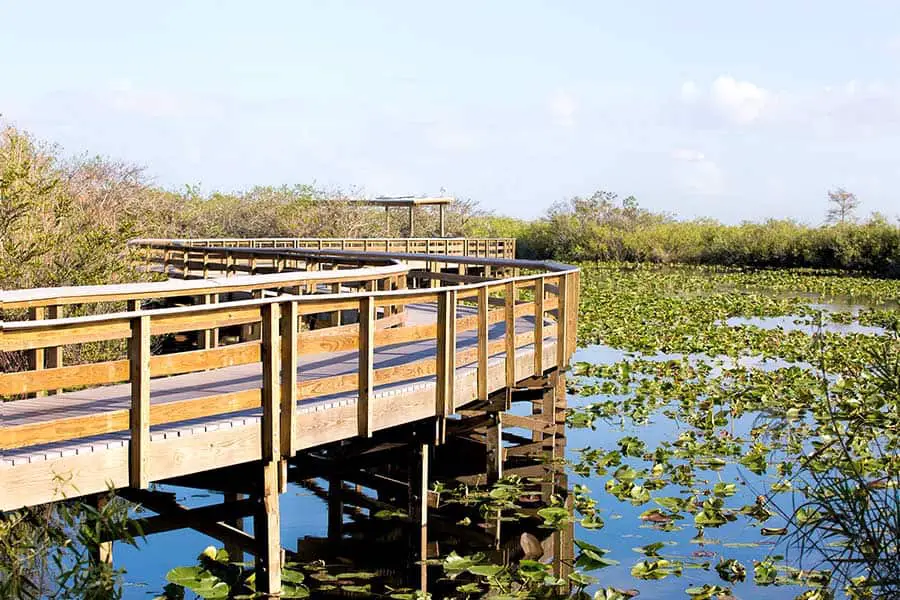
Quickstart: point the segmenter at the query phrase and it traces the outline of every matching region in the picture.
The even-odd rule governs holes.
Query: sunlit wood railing
[[[457,367],[475,365],[478,399],[485,400],[494,386],[489,384],[489,357],[505,352],[504,387],[516,385],[516,349],[533,344],[533,374],[541,375],[549,368],[566,366],[574,349],[579,277],[578,269],[556,263],[438,255],[410,255],[432,265],[491,268],[509,275],[501,277],[473,277],[440,271],[411,273],[397,258],[350,252],[269,249],[252,264],[243,264],[253,275],[142,284],[2,292],[2,308],[46,309],[42,319],[6,321],[0,330],[0,351],[31,353],[31,370],[0,374],[0,397],[12,398],[127,382],[131,387],[130,407],[12,426],[0,425],[0,450],[129,431],[129,484],[139,488],[170,474],[148,459],[149,427],[262,408],[263,451],[268,447],[276,458],[287,458],[316,442],[298,437],[297,400],[356,391],[356,433],[363,437],[397,419],[416,420],[426,413],[441,418],[456,412],[461,402],[454,391]],[[149,379],[211,370],[252,363],[262,363],[262,387],[151,405]],[[410,415],[380,415],[374,397],[375,387],[430,376],[436,378],[433,405]],[[206,344],[199,349],[158,355],[151,354],[153,337],[184,332],[215,332],[225,326],[258,326],[260,337],[226,345]],[[299,356],[352,351],[358,355],[356,372],[297,381]],[[202,263],[235,267],[235,260],[251,260],[244,249],[201,247],[167,243],[154,250],[165,253],[190,248],[181,258],[180,273],[189,277],[198,251]],[[62,366],[60,353],[52,363],[41,352],[59,353],[66,346],[117,341],[126,345],[128,354],[122,358]],[[258,292],[259,298],[148,310],[140,310],[139,299],[178,295],[213,296],[223,289]],[[379,347],[424,341],[434,339],[436,352],[430,357],[376,369],[374,355]],[[128,310],[106,314],[65,318],[59,313],[62,305],[124,300]],[[435,304],[438,316],[434,322],[407,324],[400,316],[409,304]],[[358,322],[344,325],[333,319],[322,330],[305,328],[306,316],[353,311]],[[278,272],[280,260],[288,269],[310,264],[327,265],[326,271]],[[459,332],[477,331],[475,347],[458,348]],[[533,316],[534,328],[524,332],[515,331],[517,318]],[[504,322],[506,334],[500,339],[490,339],[489,325]],[[555,355],[548,357],[547,344],[555,345]],[[179,272],[178,264],[169,264],[170,272]]]
[[[510,259],[516,258],[516,238],[256,238],[244,239],[222,238],[207,238],[205,239],[175,239],[166,241],[191,246],[244,248],[284,248],[326,250],[345,250],[361,252],[393,252]]]

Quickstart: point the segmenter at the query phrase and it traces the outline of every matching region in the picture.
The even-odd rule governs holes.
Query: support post
[[[130,429],[129,458],[129,481],[131,488],[146,489],[149,485],[149,476],[147,470],[146,455],[150,437],[150,317],[145,315],[132,318],[128,352],[129,356],[129,375],[131,387],[131,403],[129,415]]]
[[[360,336],[359,340],[358,391],[357,415],[358,425],[358,435],[365,437],[371,437],[372,433],[373,408],[372,398],[374,394],[374,345],[375,323],[375,305],[373,296],[365,296],[360,299],[359,318],[359,328]]]
[[[280,423],[281,385],[281,366],[280,305],[275,303],[261,305],[261,343],[263,375],[261,440],[262,448],[262,469],[260,487],[260,505],[254,517],[254,533],[259,546],[257,558],[257,586],[262,593],[277,595],[281,590],[282,552],[280,540],[279,492],[281,463]]]
[[[411,238],[415,237],[414,213],[414,205],[410,204],[409,209],[409,233],[408,237]]]
[[[389,238],[390,236],[390,207],[385,205],[385,236]]]
[[[254,535],[258,549],[258,553],[256,557],[256,579],[257,589],[264,594],[277,595],[281,593],[283,554],[280,539],[280,517],[279,512],[278,473],[279,469],[278,462],[271,461],[263,464],[262,475],[260,505],[254,515]]]
[[[445,231],[445,205],[440,203],[439,208],[439,217],[440,237],[444,238],[446,236]]]

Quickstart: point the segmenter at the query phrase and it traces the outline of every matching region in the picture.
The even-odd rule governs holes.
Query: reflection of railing
[[[200,273],[246,271],[257,275],[143,284],[3,292],[3,307],[36,309],[81,303],[126,301],[127,312],[61,319],[57,308],[42,315],[44,319],[3,323],[0,350],[30,352],[32,371],[0,374],[0,397],[51,392],[61,395],[52,401],[63,416],[0,426],[0,449],[13,449],[128,431],[127,461],[97,457],[102,467],[71,482],[81,495],[101,491],[111,482],[116,486],[145,487],[151,481],[252,460],[289,458],[301,449],[429,417],[443,418],[471,400],[485,400],[493,390],[514,387],[518,380],[567,364],[573,348],[578,289],[578,270],[554,263],[432,255],[409,255],[430,265],[463,265],[467,268],[492,267],[498,272],[529,272],[523,275],[460,283],[461,273],[428,272],[428,280],[452,284],[437,288],[407,289],[406,267],[388,256],[349,252],[282,249],[236,249],[163,243],[146,245],[152,254],[169,253],[168,274],[191,277],[199,254]],[[261,386],[150,403],[150,377],[180,376],[262,362]],[[262,408],[262,429],[249,438],[233,435],[215,452],[202,452],[211,442],[191,438],[150,442],[150,427]],[[52,468],[43,476],[32,476],[28,484],[12,485],[0,469],[0,511],[58,498],[48,483]],[[66,390],[120,383],[129,383],[128,404],[112,402],[98,410],[65,412]],[[125,342],[128,358],[62,366],[60,347],[112,341]],[[354,372],[297,380],[300,356],[355,354]],[[376,370],[374,356],[378,349],[434,339],[433,354]],[[151,357],[151,336],[207,331],[201,349]],[[424,378],[434,376],[434,392],[410,394],[403,400],[374,399],[375,387]],[[298,401],[355,391],[356,404],[300,413]],[[204,305],[138,310],[139,299],[186,296],[204,298]],[[214,335],[221,327],[258,326],[259,338],[220,346]],[[304,331],[301,318],[311,315],[335,315],[352,310],[359,322],[340,326],[337,317],[325,321],[332,326]],[[475,374],[472,393],[457,391],[457,368],[472,364]],[[437,315],[421,322],[407,323],[402,316],[412,306],[433,306]],[[254,292],[256,299],[216,303],[220,293]],[[517,363],[517,349],[534,344],[528,368]],[[475,331],[475,347],[460,347],[458,333]],[[492,373],[490,359],[501,352],[505,358],[499,378]],[[494,323],[504,323],[501,335],[489,331]],[[523,318],[530,318],[529,330],[517,331]],[[7,413],[14,412],[17,400],[3,405]],[[320,271],[290,272],[313,265]]]
[[[327,250],[345,250],[365,252],[396,252],[494,258],[514,259],[516,250],[516,238],[329,238],[267,238],[245,239],[211,238],[209,239],[167,240],[173,242],[194,246],[245,248],[285,248]]]

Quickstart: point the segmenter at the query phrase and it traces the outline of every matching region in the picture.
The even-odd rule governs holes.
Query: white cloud
[[[701,162],[705,160],[705,155],[701,152],[696,150],[685,148],[675,148],[671,154],[672,158],[678,161],[689,162]]]
[[[721,76],[713,82],[710,92],[712,103],[721,113],[725,117],[731,121],[741,124],[746,124],[757,120],[771,102],[771,94],[766,90],[752,83],[744,81],[738,81],[729,76]]]
[[[578,107],[575,98],[568,92],[562,90],[554,94],[549,103],[549,110],[554,123],[562,127],[570,128],[574,126],[575,122],[575,117]]]
[[[708,87],[702,87],[693,81],[687,81],[682,84],[680,91],[680,101],[690,108],[703,122],[710,118],[730,124],[745,125],[758,121],[774,106],[774,94],[762,87],[747,81],[741,81],[727,75],[717,77]]]

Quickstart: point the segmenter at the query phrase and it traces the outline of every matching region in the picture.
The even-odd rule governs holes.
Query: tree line
[[[196,185],[173,191],[154,185],[143,169],[127,163],[91,156],[65,158],[58,147],[47,145],[14,128],[0,130],[0,289],[61,285],[112,283],[140,279],[124,249],[126,240],[136,237],[373,237],[404,235],[408,226],[405,211],[393,211],[386,223],[384,210],[333,201],[358,195],[358,190],[324,190],[313,185],[259,186],[240,193],[204,193]],[[470,200],[456,201],[447,211],[447,236],[516,237],[521,257],[578,261],[618,261],[718,265],[750,267],[839,269],[893,277],[900,276],[900,227],[877,213],[860,222],[855,218],[860,202],[854,194],[839,188],[828,193],[827,224],[818,227],[781,219],[726,225],[710,219],[683,220],[642,208],[634,197],[619,198],[615,193],[603,191],[554,203],[540,219],[528,221],[489,213]],[[439,229],[437,213],[419,208],[416,234],[436,237]]]

